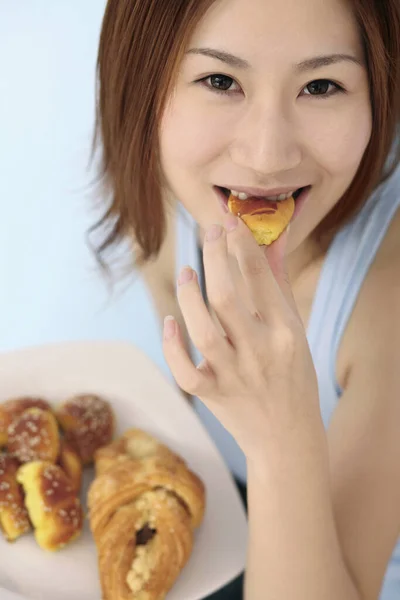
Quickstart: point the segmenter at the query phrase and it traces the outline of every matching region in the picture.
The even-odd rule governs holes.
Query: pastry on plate
[[[56,415],[63,431],[66,440],[75,450],[78,454],[83,464],[87,465],[92,463],[97,449],[111,442],[114,431],[114,415],[110,405],[107,401],[96,395],[90,394],[82,394],[69,399],[60,404],[56,410]]]
[[[97,544],[99,559],[99,571],[104,600],[161,600],[172,587],[191,554],[193,543],[193,535],[189,514],[177,498],[162,489],[144,492],[137,500],[123,506],[113,514]]]
[[[16,476],[19,466],[18,461],[10,456],[5,454],[0,454],[0,528],[8,542],[13,541],[31,529],[28,514],[24,504],[24,496],[21,487],[17,481]]]
[[[190,470],[183,459],[145,432],[136,429],[129,431],[117,441],[96,453],[96,476],[89,489],[88,500],[90,525],[97,547],[100,578],[104,600],[162,600],[172,587],[191,554],[195,528],[201,524],[205,508],[205,488],[198,476]]]
[[[50,551],[58,550],[71,542],[80,535],[83,524],[83,514],[80,501],[76,494],[68,477],[59,466],[47,461],[34,461],[22,465],[17,472],[17,481],[23,486],[25,494],[25,504],[34,529],[35,537],[38,544],[42,549]]]
[[[105,471],[110,467],[114,466],[116,461],[119,462],[129,459],[140,460],[149,457],[160,457],[171,458],[183,462],[181,458],[174,453],[165,445],[161,443],[151,435],[139,429],[134,428],[128,430],[118,439],[96,451],[95,456],[95,462],[96,474],[98,475]]]
[[[60,439],[58,425],[54,415],[49,410],[45,410],[36,407],[32,407],[25,410],[17,417],[13,421],[8,428],[7,452],[21,463],[38,460],[43,460],[52,462],[56,462],[59,454],[60,446]]]
[[[5,446],[7,442],[8,435],[7,434],[8,428],[14,419],[27,409],[33,407],[40,408],[44,410],[51,410],[50,405],[44,399],[33,397],[22,397],[20,398],[10,399],[0,405],[0,447]]]

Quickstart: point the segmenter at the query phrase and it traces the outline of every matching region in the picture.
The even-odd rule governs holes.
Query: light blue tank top
[[[326,429],[342,393],[336,378],[336,359],[341,340],[354,307],[363,282],[392,220],[400,204],[400,165],[396,170],[369,198],[358,214],[336,235],[327,253],[320,275],[313,303],[307,330],[307,335],[318,379],[321,413]],[[199,416],[236,478],[242,481],[246,481],[246,463],[244,455],[232,437],[199,399],[195,398],[194,403]],[[177,219],[177,271],[186,264],[190,265],[199,273],[201,269],[197,245],[196,224],[184,208],[180,206]],[[386,574],[381,600],[398,600],[400,596],[400,539]],[[192,347],[192,356],[197,365],[202,357],[196,348]]]

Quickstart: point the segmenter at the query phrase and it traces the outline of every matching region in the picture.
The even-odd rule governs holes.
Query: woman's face
[[[177,84],[165,110],[160,129],[162,166],[170,192],[179,200],[203,228],[220,221],[223,214],[221,188],[243,191],[249,188],[260,188],[258,195],[272,196],[310,186],[299,198],[297,211],[290,230],[289,253],[299,246],[310,234],[345,192],[355,175],[371,135],[371,112],[367,73],[357,27],[349,5],[342,0],[219,0],[210,9],[195,31],[180,69]]]

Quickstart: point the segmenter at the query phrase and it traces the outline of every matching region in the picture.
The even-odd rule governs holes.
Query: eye
[[[303,90],[303,95],[310,96],[329,97],[339,92],[344,92],[344,89],[340,85],[335,83],[330,80],[321,79],[313,81],[306,86]]]
[[[200,83],[212,91],[215,92],[224,94],[240,92],[240,88],[233,78],[222,74],[214,74],[200,80],[199,83]]]

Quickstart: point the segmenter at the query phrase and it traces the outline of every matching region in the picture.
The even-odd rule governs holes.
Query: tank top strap
[[[317,369],[323,370],[321,363],[328,360],[330,376],[337,395],[341,395],[342,391],[336,379],[336,358],[342,337],[354,307],[363,282],[396,212],[400,206],[400,167],[398,167],[388,180],[382,183],[369,198],[358,214],[336,235],[329,249],[322,269],[313,303],[307,334],[309,343]]]

